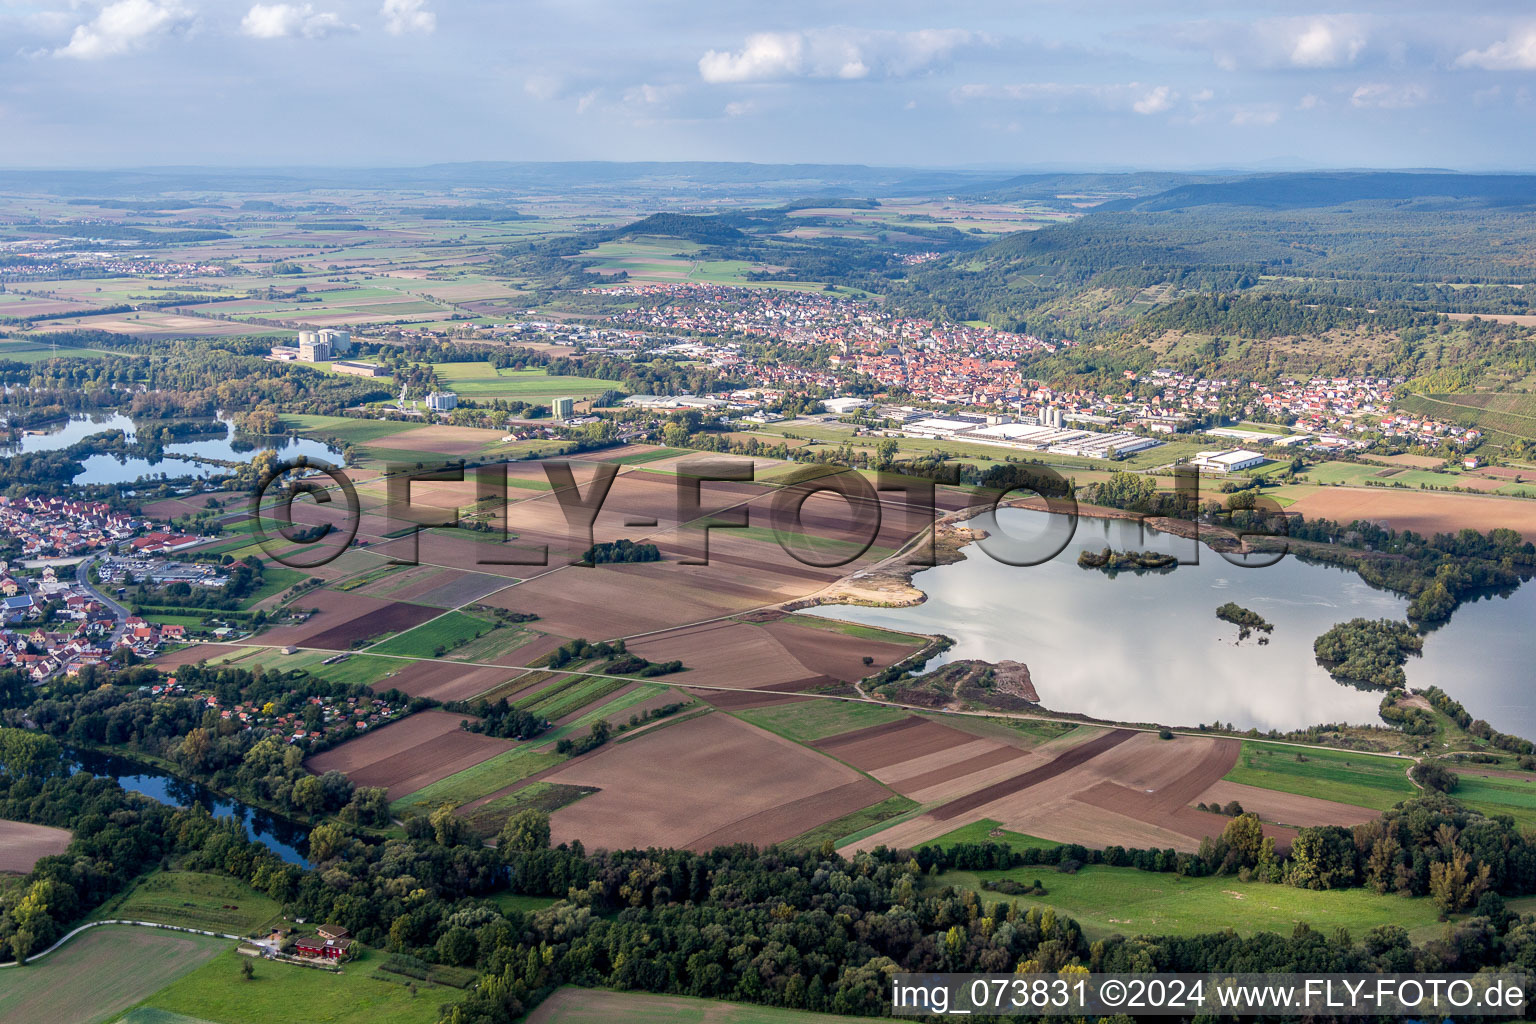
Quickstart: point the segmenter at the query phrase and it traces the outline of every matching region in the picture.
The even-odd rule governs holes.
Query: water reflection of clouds
[[[868,623],[947,633],[958,641],[942,661],[970,658],[1025,661],[1046,706],[1115,720],[1165,722],[1184,725],[1220,721],[1261,728],[1293,728],[1325,721],[1376,722],[1379,695],[1339,686],[1314,661],[1311,641],[1336,621],[1342,605],[1353,615],[1402,616],[1404,601],[1371,588],[1352,588],[1329,599],[1307,597],[1317,584],[1312,568],[1293,561],[1234,575],[1224,561],[1209,558],[1166,574],[1122,574],[1114,578],[1076,566],[1076,552],[1109,545],[1118,549],[1137,547],[1143,532],[1132,522],[1096,520],[1055,561],[1023,569],[1003,565],[968,547],[966,561],[920,572],[913,582],[930,595],[924,605],[906,609],[827,608],[821,613]],[[1271,609],[1277,626],[1269,644],[1232,644],[1237,629],[1215,619],[1212,592],[1220,589],[1225,598]]]

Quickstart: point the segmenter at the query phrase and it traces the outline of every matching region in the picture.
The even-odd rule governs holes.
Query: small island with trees
[[[1390,689],[1406,686],[1406,676],[1402,667],[1409,655],[1422,653],[1423,639],[1411,624],[1388,619],[1357,618],[1335,626],[1317,638],[1314,644],[1314,654],[1336,680],[1364,687]]]
[[[1177,556],[1154,551],[1115,551],[1107,546],[1098,552],[1084,551],[1079,554],[1077,562],[1080,568],[1103,571],[1112,578],[1122,572],[1163,574],[1172,571],[1178,564]]]
[[[1217,608],[1216,615],[1219,619],[1239,626],[1239,641],[1245,640],[1256,630],[1266,634],[1272,632],[1274,625],[1257,613],[1232,602],[1227,602]],[[1268,642],[1268,636],[1259,638],[1262,645]]]

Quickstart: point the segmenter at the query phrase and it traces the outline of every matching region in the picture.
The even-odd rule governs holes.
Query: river
[[[887,628],[949,635],[957,643],[929,667],[964,658],[1024,661],[1044,707],[1118,721],[1188,726],[1219,721],[1243,728],[1286,730],[1328,722],[1379,723],[1380,691],[1361,691],[1334,681],[1311,653],[1314,639],[1334,624],[1356,617],[1404,619],[1407,600],[1368,585],[1352,572],[1286,558],[1267,568],[1235,567],[1207,548],[1198,548],[1198,562],[1163,574],[1108,576],[1076,565],[1081,550],[1155,550],[1193,558],[1194,542],[1143,528],[1133,521],[1084,518],[1062,553],[1041,565],[1016,567],[994,560],[973,544],[964,548],[962,561],[917,572],[912,583],[929,596],[923,604],[906,608],[823,606],[808,613]],[[1410,686],[1437,685],[1499,730],[1536,739],[1536,707],[1530,667],[1536,660],[1536,584],[1506,596],[1490,596],[1460,607],[1449,623],[1427,635],[1423,657],[1411,659],[1405,668]],[[993,533],[1040,537],[1066,521],[1041,512],[1005,508],[996,524],[980,518],[972,523]],[[1265,645],[1258,634],[1239,642],[1237,627],[1216,618],[1215,609],[1229,600],[1253,610],[1275,625]]]
[[[241,823],[247,836],[274,851],[286,862],[307,866],[308,832],[307,827],[218,794],[199,784],[183,780],[158,769],[118,756],[90,750],[71,749],[69,753],[81,769],[97,775],[113,777],[126,789],[140,793],[175,807],[202,806],[216,817],[232,817]]]

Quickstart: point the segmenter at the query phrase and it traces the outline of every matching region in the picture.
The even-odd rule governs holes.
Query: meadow
[[[1077,921],[1090,941],[1117,933],[1124,935],[1151,934],[1185,936],[1232,930],[1244,936],[1270,931],[1288,936],[1300,921],[1327,935],[1342,926],[1358,937],[1377,925],[1398,924],[1420,941],[1440,934],[1439,910],[1432,900],[1379,894],[1367,889],[1313,891],[1282,885],[1242,881],[1232,876],[1193,877],[1104,866],[1086,866],[1069,875],[1043,865],[998,871],[970,872],[949,870],[932,880],[935,885],[955,885],[979,892],[984,901],[1010,900],[1022,907],[1049,907]],[[1039,879],[1047,895],[1010,897],[982,889],[982,881],[1009,879],[1028,885]]]
[[[458,647],[493,631],[497,626],[488,619],[457,611],[451,611],[369,648],[371,653],[421,658],[440,657]]]
[[[434,371],[446,387],[463,398],[520,400],[526,402],[544,402],[557,397],[589,398],[597,396],[608,390],[622,390],[622,382],[605,378],[551,375],[541,369],[527,370],[499,369],[488,362],[462,362],[434,364]]]
[[[238,935],[256,934],[281,921],[281,909],[277,901],[226,875],[176,870],[158,870],[145,877],[125,893],[113,898],[91,915],[91,919],[119,919],[142,920]]]
[[[254,978],[242,979],[241,966],[250,961],[229,947],[210,961],[159,990],[142,1004],[146,1007],[185,1015],[214,1024],[269,1024],[300,1019],[307,1024],[433,1024],[440,1018],[440,1007],[461,998],[460,990],[433,986],[414,992],[404,985],[373,979],[371,969],[383,961],[384,953],[367,949],[338,973],[277,962],[256,962]]]
[[[1417,795],[1418,791],[1406,775],[1410,762],[1403,759],[1316,747],[1303,748],[1245,740],[1237,763],[1224,778],[1229,781],[1289,793],[1320,798],[1380,810]]]
[[[46,1022],[50,1024],[98,1024],[115,1019],[121,1012],[233,945],[228,940],[129,926],[101,926],[81,934],[56,951],[30,965],[0,972],[0,1020],[11,1022]],[[227,977],[235,978],[233,967]]]

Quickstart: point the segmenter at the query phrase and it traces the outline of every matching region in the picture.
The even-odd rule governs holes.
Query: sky
[[[1536,5],[1526,2],[1430,3],[1412,0],[1325,7],[1187,0],[1173,5],[1089,0],[736,2],[713,0],[327,0],[257,4],[217,0],[0,0],[0,167],[259,166],[407,166],[469,160],[713,160],[1021,169],[1392,167],[1529,170],[1536,166]]]

